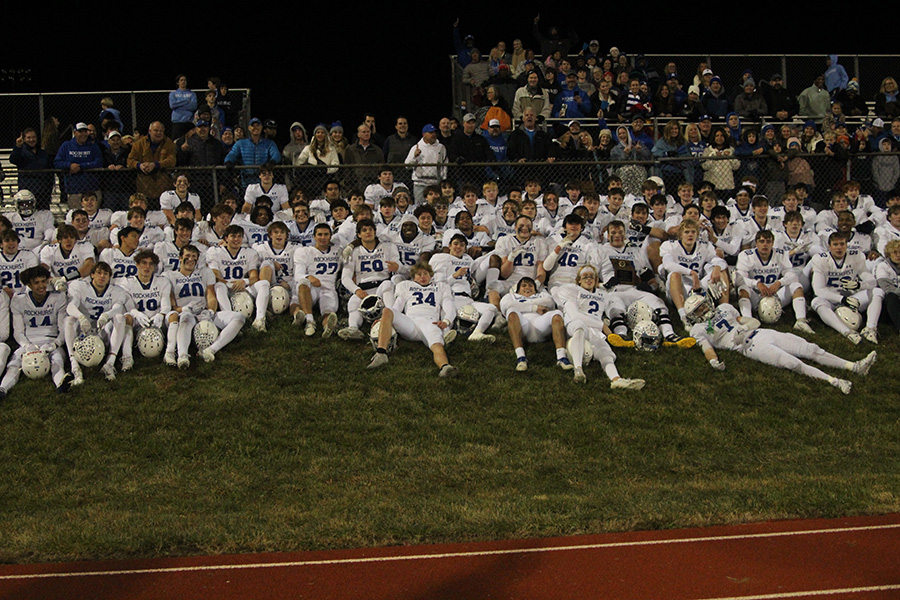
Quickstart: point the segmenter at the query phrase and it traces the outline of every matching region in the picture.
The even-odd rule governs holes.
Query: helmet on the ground
[[[193,335],[198,351],[204,350],[215,342],[219,335],[219,330],[213,322],[208,320],[203,320],[197,322],[193,330]]]
[[[381,324],[381,320],[377,320],[372,326],[370,330],[370,341],[374,349],[377,351],[378,345],[378,339],[380,334]],[[386,350],[389,354],[394,352],[396,348],[398,336],[397,332],[391,326],[391,335]]]
[[[593,357],[593,346],[586,340],[584,340],[584,345],[582,349],[583,355],[583,366],[587,366]],[[574,357],[577,351],[575,349],[574,340],[571,339],[567,342],[566,349],[567,356],[574,365]]]
[[[655,351],[660,347],[662,339],[661,333],[658,326],[651,321],[642,321],[635,326],[632,330],[633,341],[636,349],[644,351]]]
[[[270,302],[272,310],[275,314],[282,314],[287,310],[290,304],[290,293],[286,288],[280,285],[276,285],[271,288],[270,295]]]
[[[381,318],[383,310],[385,307],[383,300],[379,296],[373,295],[369,295],[362,299],[359,309],[359,311],[365,320],[372,322]]]
[[[96,335],[83,335],[73,345],[73,352],[75,360],[81,365],[85,367],[93,367],[99,365],[105,354],[105,347],[104,343],[100,337]]]
[[[688,320],[691,324],[702,322],[713,308],[711,299],[705,295],[699,294],[692,294],[684,301],[684,309]]]
[[[858,331],[862,323],[862,319],[858,310],[842,305],[835,308],[835,313],[839,319],[853,331]]]
[[[638,300],[630,304],[626,313],[626,318],[629,328],[633,330],[636,325],[643,321],[653,321],[653,312],[649,305],[642,300]]]
[[[782,314],[783,310],[780,299],[775,296],[768,296],[760,299],[758,306],[758,312],[759,320],[765,324],[774,324],[779,320]]]
[[[21,369],[22,373],[30,379],[39,379],[44,377],[50,372],[50,358],[46,353],[40,350],[36,350],[25,354],[22,358]]]
[[[245,291],[241,291],[234,294],[231,299],[232,310],[241,313],[245,318],[249,319],[254,315],[255,304],[251,295]]]
[[[480,312],[471,304],[467,304],[458,309],[457,314],[456,327],[459,334],[465,336],[469,335],[474,331],[481,316]]]
[[[137,337],[137,347],[142,356],[149,358],[154,358],[160,355],[164,347],[164,341],[162,333],[157,327],[143,327]]]

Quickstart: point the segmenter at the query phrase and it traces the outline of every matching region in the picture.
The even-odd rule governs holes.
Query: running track
[[[338,551],[9,566],[0,567],[0,600],[84,599],[250,599],[303,598],[328,599],[346,598],[403,600],[516,598],[565,599],[765,600],[787,598],[849,599],[900,599],[900,514],[873,517],[771,522],[735,526],[434,546],[402,547]]]

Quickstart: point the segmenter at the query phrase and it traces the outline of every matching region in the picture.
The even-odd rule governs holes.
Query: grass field
[[[404,341],[385,369],[372,373],[363,369],[372,351],[361,343],[302,338],[283,318],[262,335],[249,330],[211,364],[197,363],[183,373],[139,358],[137,368],[110,385],[92,370],[85,385],[67,396],[53,395],[50,381],[22,381],[0,406],[0,562],[17,562],[291,550],[497,539],[733,523],[768,519],[879,513],[900,510],[900,408],[897,371],[898,341],[883,327],[878,361],[868,378],[850,374],[855,393],[847,397],[825,383],[722,353],[728,369],[722,374],[707,367],[699,350],[666,349],[655,355],[618,350],[621,375],[646,377],[649,386],[638,392],[611,392],[598,364],[587,367],[588,383],[580,388],[553,365],[552,346],[530,348],[530,371],[515,374],[511,346],[504,333],[493,347],[457,342],[449,351],[462,376],[454,381],[439,380],[426,349]],[[865,342],[856,348],[817,322],[816,342],[848,359],[860,359],[872,348]]]

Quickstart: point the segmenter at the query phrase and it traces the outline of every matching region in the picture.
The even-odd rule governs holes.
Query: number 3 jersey
[[[127,292],[120,287],[111,283],[102,292],[98,291],[90,281],[84,280],[78,280],[70,284],[68,288],[70,310],[69,314],[75,316],[72,312],[72,308],[85,315],[94,323],[103,314],[110,311],[117,306],[121,306],[121,313],[131,309],[131,300]]]

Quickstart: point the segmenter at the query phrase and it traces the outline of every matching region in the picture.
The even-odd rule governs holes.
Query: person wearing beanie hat
[[[343,159],[345,151],[349,143],[344,134],[344,129],[341,121],[339,120],[332,123],[329,133],[330,141],[335,150],[341,157]]]
[[[710,80],[709,90],[701,96],[701,101],[704,107],[705,113],[714,118],[723,119],[731,110],[731,102],[728,97],[722,84],[721,78],[717,76],[713,76]]]
[[[839,92],[835,95],[835,100],[840,102],[842,107],[843,113],[848,116],[866,116],[868,113],[868,108],[860,93],[859,81],[855,78],[850,80],[846,89]]]
[[[748,77],[744,80],[743,91],[735,98],[734,105],[734,110],[741,117],[755,121],[768,114],[769,109],[763,95],[756,88],[755,82],[752,77]]]

